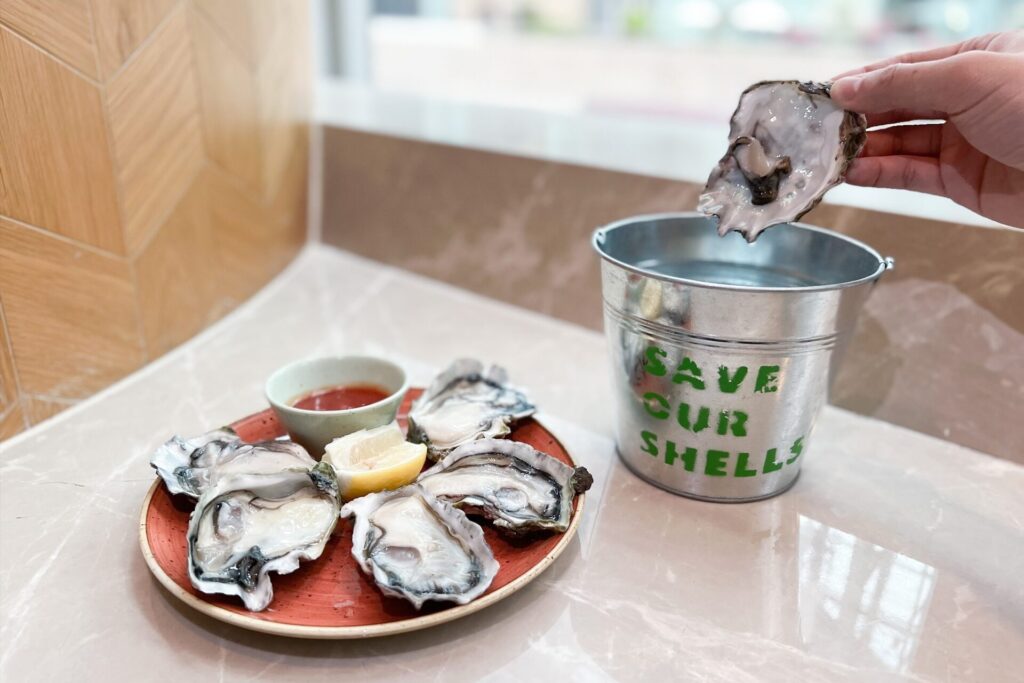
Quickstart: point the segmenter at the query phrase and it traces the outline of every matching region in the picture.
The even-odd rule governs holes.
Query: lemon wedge
[[[342,499],[349,500],[374,492],[398,488],[414,481],[420,473],[426,458],[426,445],[408,443],[396,421],[391,424],[376,428],[363,430],[334,440],[326,446],[324,459],[334,468],[337,475]]]

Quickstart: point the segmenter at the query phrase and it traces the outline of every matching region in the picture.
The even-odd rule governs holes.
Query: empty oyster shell
[[[482,529],[461,511],[427,493],[419,486],[414,484],[395,490],[367,495],[347,503],[341,510],[341,517],[354,517],[352,554],[364,572],[371,575],[385,595],[407,599],[419,610],[426,600],[447,601],[465,604],[484,593],[497,573],[499,566],[484,538]]]
[[[175,436],[160,446],[151,458],[151,465],[163,480],[169,492],[173,494],[184,494],[193,498],[199,498],[215,476],[232,473],[273,473],[289,468],[307,469],[316,464],[303,447],[291,441],[270,441],[245,445],[231,428],[222,428],[191,439],[185,439]]]
[[[710,175],[698,203],[699,210],[719,218],[718,231],[723,235],[732,230],[740,231],[752,243],[766,227],[796,220],[816,205],[830,188],[840,183],[851,160],[857,156],[866,141],[866,120],[863,115],[842,109],[830,99],[828,83],[785,81],[764,81],[750,86],[742,95],[731,120],[728,150]]]
[[[505,436],[511,432],[510,425],[534,413],[536,409],[523,392],[508,385],[507,372],[495,364],[485,373],[483,364],[477,360],[459,359],[435,378],[427,389],[414,403],[409,413],[408,434],[409,441],[427,444],[429,459],[436,461],[457,446],[481,438]]]
[[[320,556],[337,522],[340,505],[337,483],[333,470],[327,463],[319,463],[309,470],[287,470],[269,474],[239,473],[219,476],[200,498],[192,514],[187,532],[189,577],[194,587],[204,593],[240,596],[248,610],[260,611],[266,608],[274,597],[269,572],[287,574],[297,569],[301,560],[314,560]]]
[[[429,493],[458,507],[480,513],[492,520],[494,525],[513,532],[525,532],[539,529],[563,532],[568,529],[575,495],[589,489],[594,479],[584,467],[574,468],[524,443],[495,439],[484,439],[460,446],[431,468],[422,473],[416,482]]]

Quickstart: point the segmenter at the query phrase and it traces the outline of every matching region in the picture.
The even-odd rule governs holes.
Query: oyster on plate
[[[537,410],[521,391],[508,385],[507,371],[494,364],[485,372],[482,362],[469,359],[460,359],[436,377],[427,389],[413,404],[408,416],[408,437],[410,441],[427,445],[429,459],[436,461],[457,446],[477,439],[504,436],[510,433],[512,424],[533,414]]]
[[[524,443],[497,439],[483,439],[460,446],[431,468],[421,474],[417,483],[433,495],[468,511],[480,513],[492,521],[495,526],[512,533],[522,533],[534,530],[566,531],[569,527],[574,496],[589,489],[593,482],[593,476],[583,467],[573,467]]]
[[[413,483],[400,489],[366,495],[344,505],[340,516],[354,518],[352,537],[352,555],[365,573],[370,574],[384,594],[406,599],[418,609],[428,600],[466,604],[484,593],[500,568],[484,538],[482,529],[461,511],[431,495]]]
[[[866,120],[863,115],[842,109],[830,99],[828,83],[788,81],[764,81],[753,85],[745,90],[731,119],[728,150],[711,173],[698,203],[698,209],[719,219],[718,230],[722,236],[731,230],[738,230],[752,243],[766,227],[796,220],[816,205],[827,191],[842,181],[849,163],[858,155],[866,140]]]
[[[250,611],[263,611],[274,597],[269,573],[287,574],[297,569],[301,560],[314,560],[320,556],[336,524],[341,503],[334,471],[327,463],[319,463],[309,469],[290,469],[267,474],[237,473],[217,477],[200,498],[191,516],[187,534],[189,576],[193,587],[205,593],[239,596]]]
[[[244,444],[231,428],[222,428],[191,439],[184,439],[178,436],[173,437],[158,448],[151,459],[151,465],[163,480],[169,492],[173,494],[183,494],[198,499],[216,476],[234,473],[271,473],[290,468],[309,468],[316,464],[303,447],[291,441],[270,441],[253,444]]]

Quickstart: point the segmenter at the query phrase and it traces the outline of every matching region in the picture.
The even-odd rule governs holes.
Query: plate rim
[[[281,623],[237,613],[206,601],[190,593],[177,584],[160,566],[149,545],[146,520],[153,496],[162,482],[156,476],[142,503],[138,530],[140,547],[147,566],[160,584],[176,598],[197,611],[216,620],[251,631],[295,638],[322,640],[346,640],[371,638],[412,632],[450,622],[489,607],[525,587],[551,565],[564,551],[575,536],[585,503],[586,493],[577,494],[575,508],[568,528],[550,551],[526,572],[498,589],[464,605],[456,605],[442,611],[399,621],[355,626],[316,626]],[[559,445],[577,467],[576,461],[555,434],[539,421],[533,418]]]

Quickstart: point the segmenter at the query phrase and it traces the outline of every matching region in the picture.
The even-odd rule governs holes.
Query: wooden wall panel
[[[92,19],[88,0],[3,0],[0,4],[0,21],[48,52],[94,80],[98,77],[97,57],[92,28]]]
[[[193,13],[192,34],[203,113],[203,130],[208,156],[223,168],[244,181],[257,191],[261,188],[261,136],[257,89],[257,75],[244,58],[236,53],[223,38],[222,29],[215,26],[199,11]]]
[[[239,304],[283,268],[304,243],[309,87],[308,3],[300,0],[0,0],[0,440],[47,418],[179,344]],[[258,35],[269,43],[256,50]]]
[[[26,426],[26,422],[23,410],[20,404],[15,404],[10,410],[0,415],[0,441],[21,432]]]
[[[115,253],[123,251],[115,181],[100,90],[16,34],[0,25],[0,142],[0,213]]]
[[[296,36],[302,36],[302,40],[308,41],[308,27],[292,10],[288,0],[264,0],[254,14],[256,42],[261,47],[258,68],[259,107],[262,129],[263,188],[265,196],[273,195],[283,180],[291,161],[292,151],[301,144],[306,128],[304,124],[310,101],[310,82],[300,76],[310,70],[309,53],[291,50],[287,47]]]
[[[135,262],[143,328],[147,346],[151,352],[162,353],[192,336],[215,318],[217,292],[216,279],[221,270],[214,253],[215,243],[209,216],[209,190],[201,175],[194,180],[186,195],[172,213],[161,229]]]
[[[144,356],[136,315],[134,288],[129,264],[114,257],[86,249],[71,242],[52,238],[33,229],[0,218],[0,288],[21,389],[26,393],[70,399],[82,399],[143,364]]]
[[[165,18],[178,0],[91,0],[100,71],[103,78],[108,79],[126,62]]]
[[[224,42],[250,67],[256,64],[256,47],[253,36],[255,21],[251,0],[196,0],[195,6],[217,29]],[[292,45],[295,38],[288,40]]]
[[[200,128],[198,99],[185,12],[183,7],[155,34],[148,50],[136,57],[108,84],[108,106],[122,190],[128,251],[134,254],[153,233],[184,193],[202,164],[203,156],[202,134]]]
[[[215,200],[209,204],[219,270],[226,276],[218,284],[218,291],[231,305],[246,298],[254,292],[257,286],[286,265],[295,255],[300,235],[293,232],[285,239],[281,239],[282,226],[289,232],[301,227],[299,223],[288,224],[277,221],[267,210],[265,202],[250,195],[240,183],[225,173],[211,166],[203,180]]]
[[[0,315],[0,416],[5,416],[17,407],[19,395],[15,369],[6,328],[6,323]]]

